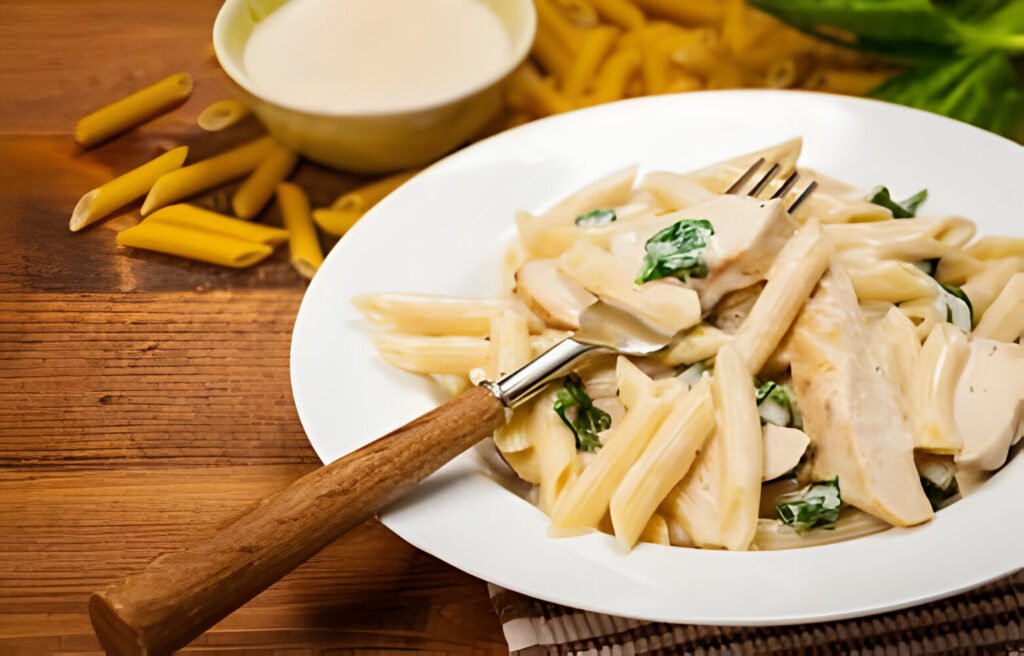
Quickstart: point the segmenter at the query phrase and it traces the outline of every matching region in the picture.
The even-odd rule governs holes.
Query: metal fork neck
[[[492,392],[506,407],[513,409],[518,407],[543,390],[547,384],[570,373],[584,357],[597,352],[609,352],[605,348],[579,342],[570,337],[559,342],[525,366],[495,382],[485,381],[479,384]]]

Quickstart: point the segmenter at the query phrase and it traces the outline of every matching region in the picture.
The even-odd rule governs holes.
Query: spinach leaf
[[[992,52],[913,69],[887,81],[871,92],[872,97],[938,113],[1007,136],[1013,136],[1019,128],[1021,120],[1020,112],[1024,98],[1013,64],[1004,53]]]
[[[923,189],[912,196],[900,202],[893,200],[887,187],[883,186],[878,186],[872,193],[868,202],[890,209],[895,219],[899,219],[914,218],[920,205],[924,203],[928,196],[928,189]]]
[[[920,479],[925,493],[933,510],[939,510],[945,503],[945,502],[959,494],[959,489],[957,481],[954,476],[946,486],[942,486],[926,477],[922,476]]]
[[[611,427],[611,417],[605,412],[593,406],[592,400],[584,389],[580,380],[577,375],[571,375],[565,379],[563,389],[557,391],[553,408],[563,422],[573,433],[576,443],[577,450],[588,451],[595,451],[602,446],[598,433]],[[577,408],[575,420],[570,420],[566,412],[572,408]]]
[[[762,425],[766,423],[772,423],[779,426],[801,428],[803,427],[802,416],[793,390],[787,385],[771,381],[767,381],[759,386],[755,393],[755,399]]]
[[[708,238],[714,234],[714,228],[708,220],[684,219],[655,234],[646,242],[644,262],[635,282],[641,284],[653,280],[673,276],[685,282],[689,278],[705,278],[708,272],[704,256]]]
[[[973,325],[973,305],[964,291],[958,287],[939,283],[942,290],[941,296],[946,306],[946,321],[966,332],[970,332]]]
[[[575,225],[586,228],[602,226],[617,221],[617,216],[614,209],[596,209],[580,215],[575,218]]]
[[[784,501],[776,505],[776,512],[781,521],[802,533],[814,528],[833,529],[839,517],[839,509],[842,504],[838,476],[830,480],[813,483],[805,489],[783,497]]]

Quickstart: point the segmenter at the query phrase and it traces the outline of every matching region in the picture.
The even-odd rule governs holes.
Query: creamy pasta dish
[[[431,376],[454,395],[478,382],[508,375],[580,328],[580,316],[591,304],[606,302],[666,336],[667,347],[645,357],[596,355],[517,409],[492,438],[504,464],[531,487],[531,499],[549,517],[554,538],[594,530],[612,534],[627,548],[639,542],[729,550],[776,549],[815,545],[927,522],[1012,457],[1024,428],[1024,238],[977,236],[975,225],[964,218],[927,215],[927,190],[898,202],[884,186],[868,192],[797,165],[802,142],[796,140],[687,173],[616,171],[540,212],[516,215],[517,239],[504,261],[506,297],[486,300],[391,293],[366,295],[353,300],[368,320],[382,327],[373,337],[380,356],[400,369]],[[779,164],[779,174],[756,196],[725,192],[753,163],[761,159]],[[792,172],[819,186],[791,211],[802,185],[782,186]]]

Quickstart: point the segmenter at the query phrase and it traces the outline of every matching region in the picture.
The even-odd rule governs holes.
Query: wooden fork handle
[[[158,656],[183,646],[343,534],[409,490],[441,466],[501,426],[505,422],[504,406],[490,391],[479,387],[469,390],[456,399],[351,454],[301,478],[213,536],[209,541],[181,552],[162,555],[138,573],[90,597],[90,620],[107,653]]]

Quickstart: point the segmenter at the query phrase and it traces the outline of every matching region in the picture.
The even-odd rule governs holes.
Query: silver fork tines
[[[765,158],[759,158],[724,192],[728,194],[740,194],[742,189],[761,168],[765,163]],[[763,175],[745,195],[756,198],[771,182],[782,168],[778,163],[773,163]],[[794,170],[782,183],[770,199],[783,199],[793,188],[801,176]],[[794,212],[813,192],[817,186],[817,182],[811,181],[787,209],[788,214]]]

